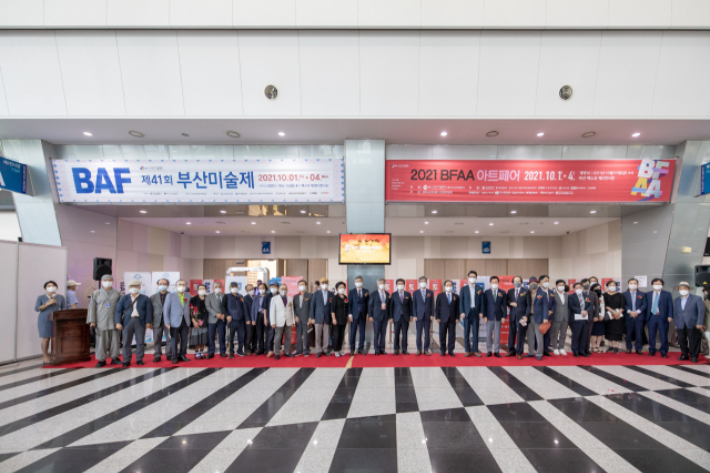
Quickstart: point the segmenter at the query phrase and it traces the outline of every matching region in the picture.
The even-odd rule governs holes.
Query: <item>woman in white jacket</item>
[[[275,355],[275,360],[279,359],[282,340],[285,333],[284,354],[288,357],[292,357],[291,352],[291,333],[295,318],[294,314],[292,297],[287,295],[287,286],[283,283],[280,287],[280,293],[272,298],[269,311],[272,327],[275,331],[273,348]]]

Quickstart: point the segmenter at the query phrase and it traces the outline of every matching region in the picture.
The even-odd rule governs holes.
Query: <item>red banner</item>
[[[514,276],[499,276],[499,290],[506,292],[514,287],[513,280]],[[501,344],[507,344],[509,336],[510,328],[509,318],[506,318],[504,322],[501,324],[500,341]]]
[[[429,289],[432,290],[432,291],[435,296],[442,292],[442,280],[440,279],[430,279],[429,282]]]
[[[299,293],[298,286],[298,282],[303,279],[301,276],[281,276],[281,283],[287,285],[287,294],[292,297]]]
[[[669,202],[676,160],[643,160],[387,160],[386,165],[386,200],[397,202],[636,202]]]
[[[391,294],[396,291],[396,288],[394,284],[394,280],[392,279],[386,279],[385,282],[385,290]]]
[[[191,279],[190,281],[190,285],[189,292],[192,294],[197,294],[199,285],[201,285],[203,281],[201,280],[203,279]]]
[[[418,284],[416,279],[412,279],[410,280],[406,280],[406,291],[407,291],[411,293],[417,290],[418,290]]]

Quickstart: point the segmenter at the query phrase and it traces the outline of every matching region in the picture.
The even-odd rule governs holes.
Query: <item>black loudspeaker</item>
[[[95,257],[93,263],[93,279],[97,281],[101,280],[104,275],[112,275],[112,261],[111,259]]]
[[[710,265],[695,265],[695,285],[698,287],[710,287]]]

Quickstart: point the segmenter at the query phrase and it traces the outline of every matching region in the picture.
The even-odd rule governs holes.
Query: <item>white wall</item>
[[[17,215],[15,211],[0,211],[0,240],[4,240],[17,242],[19,237],[21,237],[21,232]]]
[[[559,253],[557,257],[551,257],[549,261],[550,278],[571,279],[579,280],[593,275],[600,279],[609,277],[619,279],[621,275],[621,220],[618,220],[559,237],[558,241]]]

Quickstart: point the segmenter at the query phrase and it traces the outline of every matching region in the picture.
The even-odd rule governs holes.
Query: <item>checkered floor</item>
[[[253,369],[225,368],[41,370],[36,364],[0,369],[0,471],[113,472],[345,472],[351,471],[386,472],[516,471],[594,471],[689,472],[710,470],[710,366],[509,367]]]

